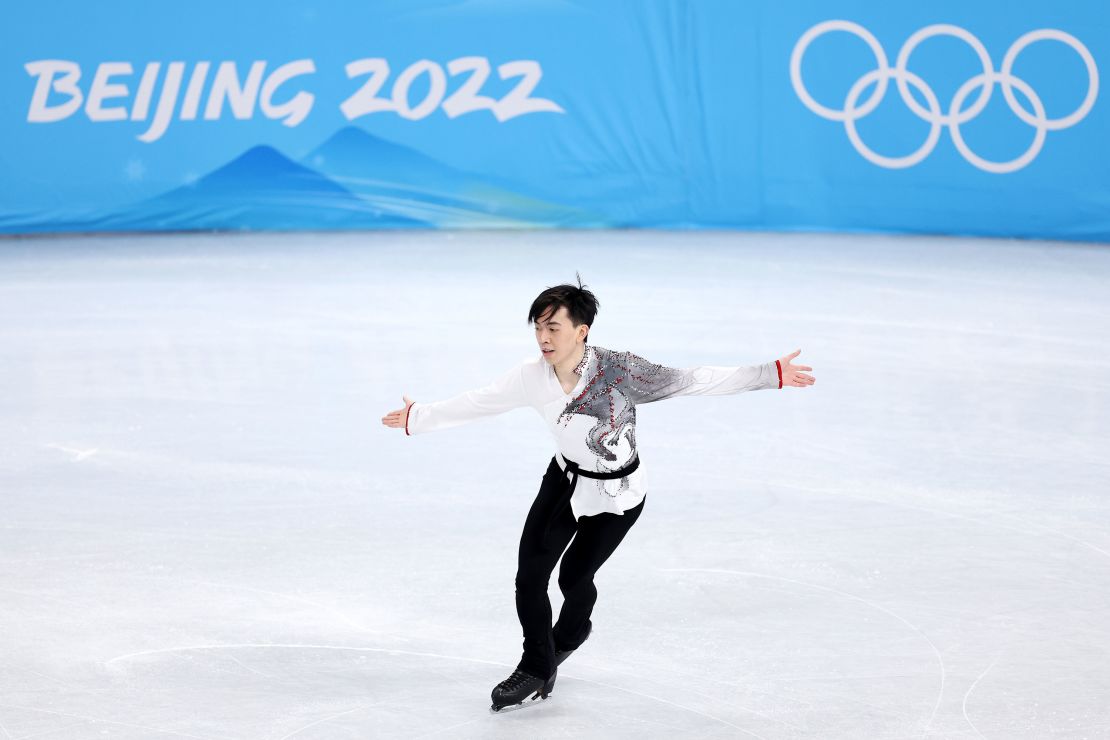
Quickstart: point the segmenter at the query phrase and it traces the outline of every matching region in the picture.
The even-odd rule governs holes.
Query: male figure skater
[[[434,403],[416,403],[403,395],[405,406],[382,417],[385,426],[405,429],[407,436],[445,428],[528,405],[544,419],[557,447],[527,516],[520,541],[515,582],[517,611],[524,637],[522,657],[513,673],[493,689],[491,712],[522,705],[525,699],[547,698],[554,685],[558,665],[586,640],[592,628],[590,618],[597,596],[593,578],[640,516],[646,495],[635,439],[636,406],[677,396],[735,394],[750,390],[809,386],[815,382],[809,367],[790,364],[800,350],[773,362],[741,367],[701,366],[673,368],[652,363],[630,352],[609,350],[586,342],[600,304],[578,277],[578,285],[564,284],[545,289],[534,301],[528,313],[542,355],[524,360],[487,386]],[[558,583],[565,598],[557,622],[553,625],[548,589],[550,575],[562,554]]]

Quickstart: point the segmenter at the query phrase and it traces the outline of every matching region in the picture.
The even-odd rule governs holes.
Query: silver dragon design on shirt
[[[635,431],[636,405],[665,399],[678,394],[695,382],[693,371],[652,363],[628,351],[615,351],[587,344],[583,359],[573,371],[579,375],[586,374],[587,381],[582,391],[569,402],[559,417],[560,421],[575,414],[588,415],[597,421],[588,433],[587,447],[599,457],[598,472],[610,472],[620,468],[606,466],[602,461],[616,462],[617,456],[608,448],[617,446],[622,436],[627,437],[634,457],[636,452]],[[628,488],[627,478],[621,478],[618,493]],[[604,490],[603,481],[596,481],[600,490]]]

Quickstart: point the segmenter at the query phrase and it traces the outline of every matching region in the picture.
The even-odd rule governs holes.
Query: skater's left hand
[[[815,382],[815,378],[800,371],[812,371],[812,367],[791,364],[790,360],[798,356],[801,350],[799,349],[792,353],[779,359],[782,377],[782,386],[788,386],[803,387],[811,385]]]

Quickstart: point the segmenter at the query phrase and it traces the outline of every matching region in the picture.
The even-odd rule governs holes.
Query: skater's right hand
[[[382,422],[386,427],[400,428],[405,429],[407,422],[409,409],[414,402],[403,394],[404,407],[398,410],[392,411],[382,417]]]

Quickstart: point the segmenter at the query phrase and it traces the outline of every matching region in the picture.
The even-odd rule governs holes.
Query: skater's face
[[[588,332],[588,326],[584,324],[575,327],[565,306],[561,306],[554,313],[549,309],[543,315],[536,319],[535,326],[536,339],[542,354],[549,364],[556,365],[576,355],[579,345],[583,343]]]

